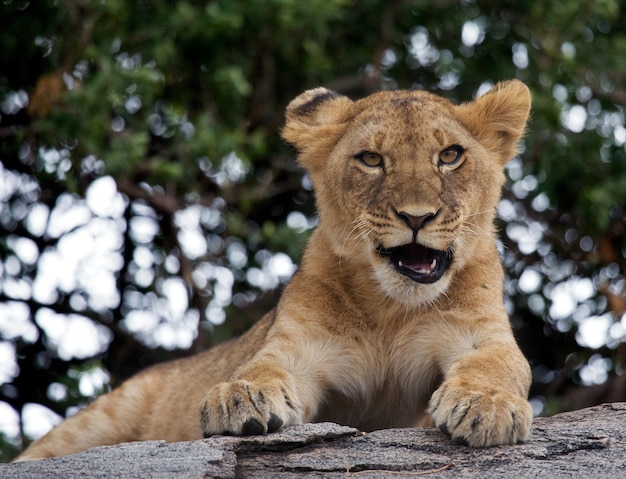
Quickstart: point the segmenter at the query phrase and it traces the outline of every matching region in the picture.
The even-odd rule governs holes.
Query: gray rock
[[[242,438],[228,437],[215,437],[204,440],[168,444],[160,441],[141,442],[95,448],[75,455],[32,462],[0,465],[0,478],[34,479],[59,478],[247,478],[339,477],[398,478],[426,475],[433,478],[566,478],[576,477],[609,479],[626,477],[626,403],[614,403],[535,420],[531,437],[525,444],[481,449],[475,449],[455,444],[436,429],[392,429],[363,433],[355,429],[330,423],[300,425],[275,434]]]

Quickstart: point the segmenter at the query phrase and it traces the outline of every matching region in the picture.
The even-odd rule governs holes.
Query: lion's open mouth
[[[418,244],[413,243],[391,248],[377,248],[377,252],[382,255],[388,256],[390,261],[397,271],[415,281],[421,283],[434,283],[440,279],[448,268],[452,260],[452,256],[451,252],[432,249]]]

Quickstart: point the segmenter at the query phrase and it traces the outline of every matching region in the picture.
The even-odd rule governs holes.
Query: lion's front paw
[[[200,424],[204,437],[208,437],[215,434],[238,435],[257,435],[275,431],[284,426],[300,422],[297,407],[284,387],[268,386],[260,387],[253,383],[245,380],[238,380],[227,383],[221,383],[212,388],[207,395],[201,407]]]
[[[451,379],[445,382],[432,396],[428,410],[436,426],[448,434],[455,440],[474,447],[482,447],[517,443],[526,440],[529,434],[533,415],[531,406],[526,400],[502,388],[492,387],[474,386],[471,382]]]

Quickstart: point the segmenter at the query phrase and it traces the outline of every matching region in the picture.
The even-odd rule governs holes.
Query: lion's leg
[[[201,411],[201,428],[205,436],[216,434],[242,435],[261,434],[274,431],[285,425],[290,425],[304,422],[308,419],[302,403],[301,396],[294,385],[293,376],[280,367],[266,363],[256,362],[249,365],[255,372],[249,371],[233,381],[221,383],[211,389],[206,398]]]
[[[455,440],[476,447],[517,443],[526,440],[529,434],[533,415],[532,409],[527,399],[531,378],[529,365],[511,337],[509,341],[491,341],[483,345],[474,345],[475,349],[452,363],[444,372],[445,380],[439,388],[432,396],[428,410],[436,426],[451,435]]]
[[[251,435],[275,431],[280,427],[312,421],[324,398],[324,394],[345,370],[344,360],[349,355],[341,344],[334,344],[330,341],[315,340],[305,335],[296,336],[299,340],[292,336],[268,342],[255,358],[239,368],[229,382],[223,382],[210,389],[201,407],[201,428],[205,436],[216,434]]]

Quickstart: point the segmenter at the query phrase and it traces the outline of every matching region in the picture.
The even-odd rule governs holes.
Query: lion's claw
[[[526,440],[529,434],[532,418],[532,409],[526,400],[503,389],[492,387],[476,386],[461,380],[450,380],[445,382],[432,396],[428,411],[437,427],[443,432],[451,437],[455,442],[475,447],[482,447],[507,444],[514,444]]]

